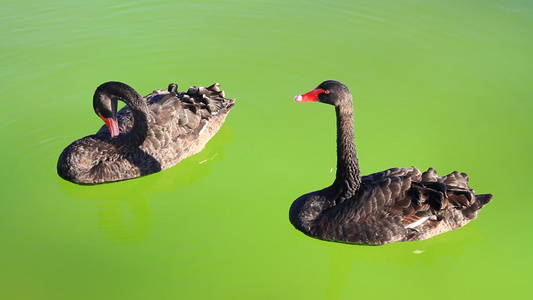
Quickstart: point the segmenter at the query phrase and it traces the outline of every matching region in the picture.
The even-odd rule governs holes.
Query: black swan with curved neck
[[[423,173],[416,168],[394,168],[361,177],[354,141],[354,129],[352,96],[348,88],[340,82],[331,80],[322,83],[315,89],[305,94],[296,96],[295,101],[300,102],[317,101],[335,106],[337,121],[337,164],[336,179],[332,185],[324,189],[303,195],[293,202],[289,214],[291,223],[299,230],[307,235],[320,239],[347,243],[377,245],[400,241],[423,240],[444,232],[459,228],[476,218],[479,211],[483,206],[492,200],[492,194],[477,195],[468,185],[468,176],[464,173],[454,172],[440,178],[432,167]]]
[[[157,90],[143,98],[132,87],[120,82],[106,82],[96,89],[93,99],[94,112],[103,119],[106,124],[98,132],[75,141],[62,151],[56,169],[60,177],[71,182],[82,184],[94,184],[129,179],[157,172],[173,166],[183,159],[201,151],[209,140],[213,137],[223,124],[227,115],[234,104],[234,99],[226,99],[217,82],[209,87],[193,86],[186,92],[178,92],[176,83],[170,84],[168,90]],[[127,105],[117,113],[117,100],[123,100]]]

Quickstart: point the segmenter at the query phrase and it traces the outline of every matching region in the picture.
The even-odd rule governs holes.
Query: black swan
[[[120,82],[107,82],[97,87],[93,99],[94,112],[103,119],[107,126],[103,126],[98,132],[75,141],[62,151],[58,161],[57,168],[58,175],[64,179],[78,184],[94,184],[129,179],[153,173],[172,167],[185,158],[201,151],[209,140],[213,137],[223,124],[227,115],[234,104],[235,99],[227,99],[217,83],[207,87],[193,86],[186,92],[178,92],[176,83],[169,84],[168,90],[157,90],[143,98],[132,87]],[[117,113],[117,100],[123,100],[127,105]]]
[[[354,244],[380,245],[392,242],[422,240],[450,230],[459,228],[476,218],[479,210],[493,198],[491,194],[476,195],[473,189],[468,186],[468,176],[464,173],[455,172],[440,178],[432,167],[422,174],[417,168],[394,168],[361,177],[354,141],[354,126],[352,96],[347,86],[337,81],[329,80],[322,83],[315,89],[305,94],[296,96],[295,101],[300,102],[317,101],[335,106],[337,121],[337,163],[336,178],[331,186],[324,189],[303,195],[294,201],[290,209],[289,216],[294,227],[309,236],[325,240]]]

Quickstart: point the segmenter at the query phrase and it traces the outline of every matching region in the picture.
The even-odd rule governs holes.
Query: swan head
[[[111,83],[105,83],[98,87],[94,95],[93,100],[93,107],[96,114],[104,121],[108,128],[112,137],[119,136],[119,126],[117,118],[117,101],[116,97],[112,97],[107,93],[105,92],[108,87],[106,86]]]
[[[350,92],[347,86],[342,83],[338,81],[332,80],[328,80],[323,82],[314,89],[304,94],[298,95],[294,98],[296,102],[314,102],[316,101],[336,106],[341,106],[345,104],[352,104],[352,97]]]

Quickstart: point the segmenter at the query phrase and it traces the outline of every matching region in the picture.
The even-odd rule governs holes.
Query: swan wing
[[[464,211],[466,218],[474,218],[478,210],[492,199],[492,195],[476,195],[474,190],[468,186],[468,175],[460,172],[453,172],[440,178],[432,167],[422,174],[417,168],[411,168],[396,168],[363,177],[365,189],[361,199],[361,214],[395,218],[399,217],[402,227],[415,229],[430,221],[441,221],[444,217],[444,211],[453,209]]]

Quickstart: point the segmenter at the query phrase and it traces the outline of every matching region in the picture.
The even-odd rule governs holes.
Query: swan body
[[[325,189],[303,195],[294,201],[289,212],[289,218],[295,228],[312,237],[325,240],[355,244],[379,245],[393,242],[423,240],[448,231],[459,228],[476,218],[479,210],[493,198],[491,194],[476,195],[475,191],[468,186],[468,174],[455,172],[440,178],[432,167],[423,173],[415,167],[407,168],[394,168],[366,176],[360,176],[357,156],[354,141],[352,96],[348,88],[338,81],[329,80],[322,83],[315,89],[303,95],[296,96],[295,100],[299,102],[318,101],[335,106],[337,118],[337,170],[335,182]]]
[[[209,140],[213,137],[223,124],[227,115],[234,104],[234,99],[227,99],[217,83],[209,87],[193,86],[186,92],[177,92],[177,84],[170,84],[168,90],[157,90],[142,98],[132,87],[120,82],[107,82],[98,87],[93,98],[94,111],[107,123],[98,132],[75,141],[63,150],[58,160],[57,169],[58,175],[64,179],[78,184],[94,184],[129,179],[153,173],[172,167],[185,158],[201,151]],[[126,102],[126,106],[117,112],[117,99]]]

